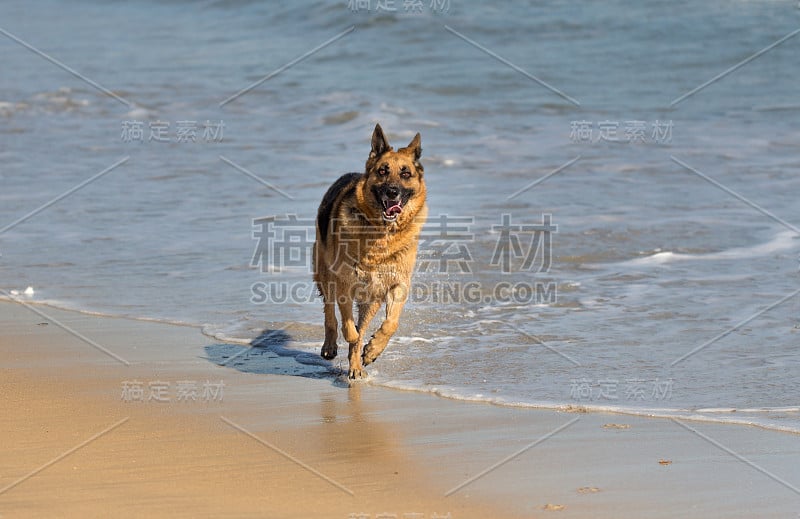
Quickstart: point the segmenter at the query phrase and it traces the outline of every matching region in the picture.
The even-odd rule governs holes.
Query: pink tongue
[[[399,203],[386,209],[385,214],[388,216],[392,216],[396,214],[400,214],[402,212],[402,208]]]

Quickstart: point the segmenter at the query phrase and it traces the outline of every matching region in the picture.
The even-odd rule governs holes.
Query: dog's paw
[[[367,377],[367,372],[361,367],[354,368],[350,368],[348,376],[349,380],[361,380]]]
[[[362,362],[365,367],[373,362],[374,362],[377,357],[377,355],[371,355],[369,351],[365,351],[364,355],[362,357]]]
[[[338,348],[336,343],[329,344],[325,343],[322,347],[320,354],[324,359],[328,360],[332,360],[337,356],[337,352]]]
[[[363,355],[362,356],[362,362],[365,366],[370,364],[375,361],[382,351],[382,348],[377,347],[374,343],[374,338],[365,346]]]

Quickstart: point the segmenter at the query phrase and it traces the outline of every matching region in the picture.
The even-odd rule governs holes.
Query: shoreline
[[[785,425],[775,422],[759,422],[755,417],[769,413],[800,412],[800,407],[792,406],[761,408],[706,408],[700,409],[642,408],[607,405],[572,403],[515,401],[511,398],[472,397],[454,394],[451,388],[424,388],[392,383],[384,383],[368,379],[365,383],[375,387],[423,395],[471,404],[486,404],[505,408],[566,413],[597,413],[605,415],[617,415],[648,419],[666,420],[677,419],[689,422],[727,425],[742,427],[750,427],[767,431],[800,436],[800,428]],[[64,312],[104,319],[120,319],[128,321],[191,329],[207,340],[243,348],[252,348],[253,340],[249,340],[228,337],[223,334],[207,331],[206,325],[190,322],[139,316],[117,315],[106,312],[74,308],[51,302],[27,301],[18,296],[16,300],[0,293],[0,305],[8,304],[12,305],[26,304],[36,307],[42,307]],[[731,418],[717,418],[720,413],[728,413]],[[340,383],[347,384],[347,380],[341,379]]]
[[[204,336],[194,327],[87,314],[48,307],[42,312],[80,335],[72,334],[18,303],[0,302],[3,402],[0,417],[5,438],[0,471],[0,513],[3,517],[113,515],[135,517],[144,515],[290,517],[437,517],[675,517],[794,517],[800,510],[799,444],[795,435],[748,427],[601,413],[572,413],[467,402],[365,384],[344,387],[287,357],[242,355],[228,366],[218,366],[209,354],[237,352]],[[125,358],[127,366],[95,346]]]

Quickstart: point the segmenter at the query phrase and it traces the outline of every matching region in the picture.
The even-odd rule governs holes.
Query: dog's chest
[[[399,285],[406,285],[407,280],[398,272],[395,266],[391,265],[382,265],[375,268],[366,269],[360,265],[356,265],[353,270],[353,274],[355,278],[355,299],[360,302],[377,299],[384,299],[390,288]]]

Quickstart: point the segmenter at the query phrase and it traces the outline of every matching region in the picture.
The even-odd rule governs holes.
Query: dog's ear
[[[421,144],[421,137],[419,133],[417,133],[408,146],[397,151],[409,154],[413,156],[414,165],[420,173],[423,171],[423,167],[419,160],[421,156],[422,151]]]
[[[372,147],[369,157],[370,159],[374,159],[386,152],[392,149],[380,125],[376,124],[372,137],[371,143]]]
[[[421,136],[418,132],[409,144],[404,150],[413,153],[414,159],[416,162],[420,159],[422,151],[421,144]]]

